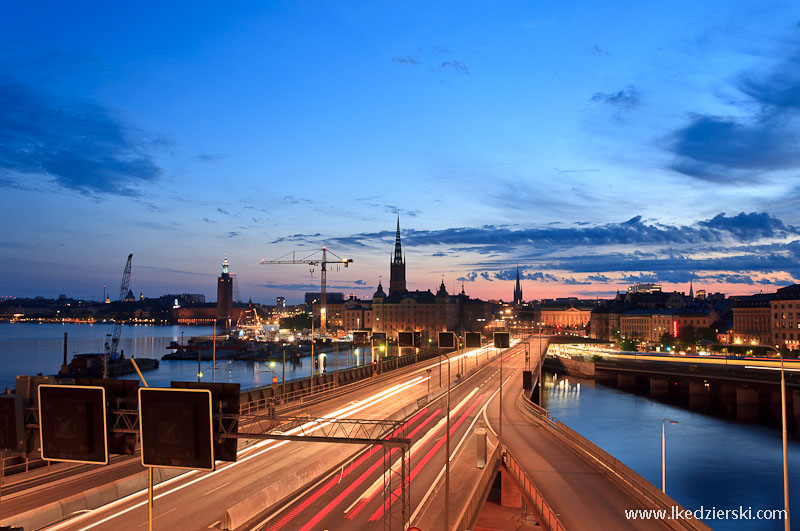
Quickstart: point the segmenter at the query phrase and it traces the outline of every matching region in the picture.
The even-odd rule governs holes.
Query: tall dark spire
[[[390,272],[389,295],[396,293],[403,293],[407,291],[406,285],[405,268],[405,261],[402,252],[399,219],[398,214],[397,223],[396,238],[394,255],[390,263]]]
[[[520,283],[519,268],[517,264],[516,273],[516,282],[514,292],[514,304],[523,304],[523,296],[521,287]]]
[[[403,263],[403,260],[401,246],[401,240],[399,218],[398,214],[397,220],[396,239],[395,243],[394,258],[393,264]]]
[[[694,295],[693,288],[692,280],[690,278],[690,286],[689,297],[690,299],[694,299]]]

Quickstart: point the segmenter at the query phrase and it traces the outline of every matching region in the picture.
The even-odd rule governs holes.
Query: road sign
[[[509,332],[494,332],[494,348],[504,349],[509,348],[510,344]]]
[[[39,422],[42,459],[47,460],[99,464],[108,464],[108,450],[105,391],[102,387],[91,386],[59,385],[43,384],[38,387],[39,403]]]
[[[152,466],[187,469],[214,470],[214,455],[212,409],[212,391],[205,389],[139,388],[139,417],[142,466]]]
[[[398,332],[398,345],[401,347],[412,347],[416,346],[414,342],[414,332]]]
[[[206,389],[211,390],[212,396],[213,427],[216,432],[234,433],[238,431],[238,418],[232,420],[231,416],[238,416],[240,411],[240,404],[241,392],[239,383],[191,382],[171,381],[171,388]],[[214,460],[231,461],[235,462],[237,457],[238,439],[225,439],[214,441]],[[273,386],[277,385],[277,376],[273,375]],[[226,419],[218,418],[221,413]]]
[[[24,406],[22,397],[14,394],[8,394],[4,395],[0,395],[0,449],[22,452],[25,448]]]
[[[481,334],[477,332],[466,332],[465,344],[466,348],[481,348]]]
[[[455,338],[455,334],[452,332],[438,332],[438,344],[439,348],[447,349],[448,348],[452,349],[456,347]]]

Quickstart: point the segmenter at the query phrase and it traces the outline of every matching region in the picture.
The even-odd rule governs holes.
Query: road
[[[322,479],[292,500],[261,518],[250,529],[266,531],[331,529],[342,530],[395,529],[402,530],[404,521],[415,521],[432,498],[441,488],[445,464],[446,442],[446,402],[437,401],[421,409],[408,419],[403,432],[412,440],[409,465],[404,473],[400,461],[400,453],[397,449],[386,451],[377,446],[366,449],[350,464]],[[470,375],[452,390],[450,400],[451,406],[449,435],[452,456],[463,450],[465,441],[482,415],[488,403],[499,392],[499,359],[492,350],[479,354],[484,360],[488,353],[491,363]],[[505,354],[505,362],[511,361],[520,367],[525,355],[520,350]],[[403,483],[410,501],[407,511],[403,512]],[[455,518],[458,507],[453,506],[450,519]],[[467,357],[467,366],[474,365],[474,359]]]
[[[316,462],[332,467],[367,449],[369,457],[351,467],[354,479],[363,463],[367,468],[375,464],[371,459],[383,452],[360,445],[275,441],[259,441],[240,451],[236,463],[218,463],[214,472],[191,471],[158,485],[155,490],[154,529],[202,530],[218,528],[226,510],[255,492],[281,479],[289,472]],[[404,409],[416,404],[418,399],[427,396],[429,384],[431,395],[438,391],[438,360],[420,363],[411,368],[404,369],[371,387],[360,389],[346,396],[336,398],[300,411],[313,417],[378,419],[391,418]],[[147,529],[146,490],[88,512],[77,515],[66,521],[47,528],[52,530],[125,529]],[[438,425],[441,413],[430,407],[417,415],[409,426],[412,431],[420,427],[413,437],[426,437],[426,444],[438,445],[436,437],[441,431],[425,436],[426,430]],[[486,393],[474,391],[458,411],[474,413]],[[368,520],[374,514],[371,503],[375,502],[376,495],[357,513],[359,517],[378,526],[384,525],[378,520]],[[458,387],[453,396],[454,406],[470,393],[464,390],[478,378],[474,376]],[[476,357],[473,351],[464,354],[467,368],[474,373]],[[454,418],[454,436],[467,429],[466,418],[460,422]],[[353,521],[331,512],[332,522],[353,522],[353,529],[360,527]],[[461,359],[452,359],[451,372],[454,381]],[[485,348],[477,357],[482,365],[487,364]],[[444,383],[447,377],[446,362],[442,362]],[[329,528],[341,529],[339,524]],[[293,523],[289,530],[298,527]]]
[[[601,472],[598,468],[568,448],[547,430],[531,423],[517,408],[516,400],[522,392],[522,377],[513,377],[504,386],[502,441],[523,468],[567,529],[599,529],[632,530],[667,529],[663,522],[653,521],[630,521],[625,519],[624,509],[654,509],[654,506],[647,506],[633,497],[606,473]],[[499,401],[494,399],[487,410],[490,426],[496,434],[499,430]],[[513,359],[508,364],[510,372],[519,366]],[[534,351],[539,347],[535,339],[531,344]]]

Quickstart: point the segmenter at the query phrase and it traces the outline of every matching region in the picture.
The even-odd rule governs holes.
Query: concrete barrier
[[[26,530],[33,530],[48,526],[65,519],[79,511],[92,510],[134,493],[147,489],[148,483],[147,471],[91,489],[58,501],[49,503],[38,508],[5,518],[0,521],[0,525],[13,526],[19,526]],[[154,469],[154,485],[187,472],[185,470],[171,469]]]
[[[302,469],[294,471],[285,475],[280,479],[269,486],[255,493],[228,509],[222,520],[222,529],[232,531],[242,527],[262,513],[303,488],[311,481],[342,466],[353,458],[351,453],[345,461],[329,469],[324,468],[319,462],[310,465]]]

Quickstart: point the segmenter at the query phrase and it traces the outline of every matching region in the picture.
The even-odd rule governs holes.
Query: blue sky
[[[800,120],[800,6],[791,2],[556,3],[534,2],[292,2],[239,2],[235,8],[198,4],[18,3],[0,8],[0,263],[0,295],[102,297],[102,285],[117,286],[127,253],[134,252],[132,288],[154,297],[167,292],[205,292],[213,300],[222,255],[228,254],[242,297],[271,303],[278,294],[296,301],[320,279],[305,266],[261,266],[258,262],[296,251],[305,255],[324,245],[355,264],[329,275],[330,289],[365,296],[387,272],[397,213],[401,216],[411,289],[435,289],[439,282],[484,298],[511,298],[513,269],[519,263],[526,298],[557,296],[604,296],[635,281],[660,281],[669,289],[687,289],[685,284],[726,293],[769,291],[800,279]]]

